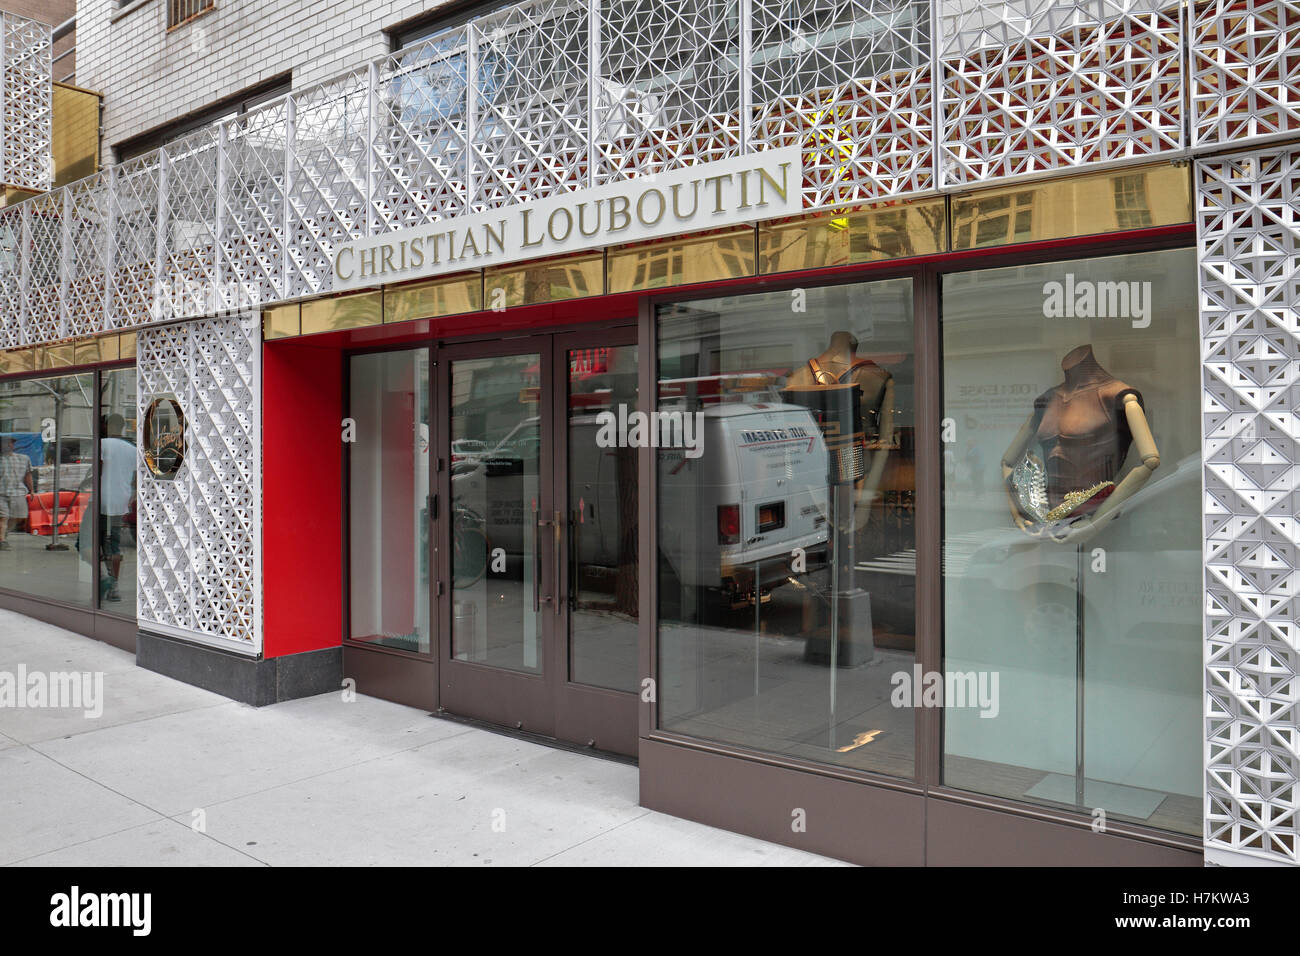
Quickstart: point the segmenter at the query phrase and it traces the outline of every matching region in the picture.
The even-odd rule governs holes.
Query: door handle
[[[581,547],[583,519],[583,510],[579,510],[570,514],[569,523],[571,537],[566,558],[566,569],[569,591],[567,595],[568,602],[570,609],[576,609],[578,605],[577,586],[576,582],[580,580],[581,558]]]
[[[540,595],[540,577],[541,569],[540,542],[541,530],[552,523],[549,519],[543,518],[538,510],[534,510],[535,522],[535,530],[533,542],[533,609],[535,613],[539,612],[541,604],[553,599],[549,596],[544,597]]]
[[[562,594],[566,593],[561,590],[562,580],[562,565],[563,519],[561,511],[557,510],[554,514],[554,579],[555,583],[554,592],[554,609],[556,614],[560,615],[562,611]]]

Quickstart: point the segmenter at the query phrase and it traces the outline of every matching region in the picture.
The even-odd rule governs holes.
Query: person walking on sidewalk
[[[16,451],[14,439],[7,436],[0,440],[0,550],[11,550],[11,545],[7,539],[9,532],[15,529],[19,523],[28,517],[27,495],[33,492],[30,458],[24,454]]]
[[[107,573],[101,584],[106,601],[121,601],[117,585],[122,563],[121,538],[123,518],[129,510],[136,470],[136,446],[121,437],[124,424],[124,417],[116,412],[105,417],[100,449],[100,551]]]

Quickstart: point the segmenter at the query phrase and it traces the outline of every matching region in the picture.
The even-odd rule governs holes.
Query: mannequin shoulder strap
[[[823,385],[846,383],[858,369],[875,365],[869,358],[855,357],[844,371],[837,376],[821,367],[816,359],[809,359],[808,364],[817,383]]]
[[[819,385],[837,384],[837,380],[835,376],[829,372],[823,369],[816,359],[814,358],[808,360],[808,365],[812,373],[815,382]]]
[[[855,357],[849,367],[841,376],[839,382],[845,382],[859,369],[866,367],[876,367],[873,361],[864,357]]]

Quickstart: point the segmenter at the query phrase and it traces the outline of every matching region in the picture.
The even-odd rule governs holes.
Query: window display
[[[1200,831],[1201,590],[1199,373],[1194,254],[1189,250],[1174,250],[951,274],[942,283],[943,384],[945,671],[997,677],[998,707],[990,714],[947,704],[942,778],[948,786],[1086,812],[1101,820],[1120,820],[1191,833]]]
[[[1098,362],[1090,343],[1075,348],[1060,362],[1064,380],[1035,399],[1033,412],[1002,459],[1003,477],[1008,483],[1012,515],[1017,526],[1030,535],[1048,533],[1057,541],[1077,539],[1100,528],[1121,505],[1145,484],[1160,461],[1139,391],[1113,378]],[[1136,441],[1139,462],[1118,487],[1114,479]]]
[[[371,646],[420,654],[430,653],[428,529],[429,361],[426,349],[414,349],[355,355],[349,359],[349,417],[353,430],[346,445],[348,457],[349,639]]]
[[[93,606],[96,576],[90,544],[95,525],[91,502],[93,488],[95,395],[93,373],[5,381],[0,396],[0,588],[88,608]]]
[[[913,302],[910,278],[674,303],[658,307],[659,414],[695,424],[693,447],[658,447],[658,490],[660,723],[666,730],[804,759],[907,777],[914,775],[914,710],[891,704],[891,679],[899,672],[911,673],[915,655],[915,472],[913,458]]]
[[[145,466],[152,477],[159,480],[174,480],[184,460],[187,442],[184,415],[176,395],[166,394],[152,398],[145,411],[143,425],[143,458]]]

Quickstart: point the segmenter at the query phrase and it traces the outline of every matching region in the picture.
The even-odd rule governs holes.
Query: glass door
[[[553,466],[550,421],[543,395],[550,387],[550,340],[545,336],[441,349],[438,363],[449,416],[441,498],[448,503],[441,530],[446,546],[436,591],[442,599],[445,638],[440,670],[440,705],[445,710],[548,736],[553,735],[552,673],[546,657],[554,626],[555,574],[559,546],[550,470]]]
[[[614,752],[635,754],[637,735],[638,603],[636,449],[610,444],[605,416],[636,408],[635,328],[573,336],[537,335],[509,341],[446,347],[439,350],[440,407],[448,409],[446,469],[439,472],[439,497],[448,504],[441,520],[442,559],[434,591],[441,605],[444,638],[440,662],[440,705],[447,711]]]
[[[556,670],[561,677],[556,692],[557,736],[608,751],[635,755],[638,732],[635,694],[639,688],[638,447],[622,439],[617,423],[637,411],[637,349],[634,329],[557,337],[554,350],[555,407],[558,469],[555,482],[558,512],[561,516],[561,569]]]

